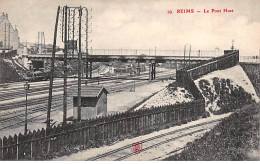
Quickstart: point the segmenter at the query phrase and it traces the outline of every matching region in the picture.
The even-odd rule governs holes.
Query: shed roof
[[[102,86],[96,86],[86,85],[82,85],[81,88],[81,96],[84,97],[98,97],[102,92],[103,91],[107,93],[108,93],[107,89]],[[78,86],[76,85],[74,85],[69,88],[69,90],[68,95],[73,97],[77,97],[78,95]]]

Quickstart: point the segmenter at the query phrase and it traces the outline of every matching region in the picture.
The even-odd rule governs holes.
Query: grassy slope
[[[210,111],[214,114],[220,114],[229,112],[233,109],[235,109],[238,107],[235,105],[235,101],[242,103],[238,106],[240,107],[244,104],[252,103],[253,102],[251,94],[247,93],[241,86],[235,85],[233,84],[232,80],[228,79],[224,79],[216,77],[214,77],[213,80],[213,87],[212,89],[208,80],[203,79],[199,81],[199,87],[202,91],[202,93],[206,98],[206,104],[212,104],[216,101],[219,108],[219,110],[214,109],[214,107],[210,107],[209,110]],[[233,102],[228,104],[224,102]]]
[[[251,64],[240,64],[241,66],[244,70],[248,76],[254,87],[258,95],[259,98],[260,96],[260,71],[259,73],[260,69],[260,63],[259,65],[253,64],[249,65]]]
[[[229,117],[224,120],[212,130],[204,135],[202,138],[196,140],[192,143],[187,144],[186,148],[180,154],[174,155],[164,160],[260,160],[260,148],[259,143],[260,137],[259,132],[260,108],[260,104],[251,104],[243,107],[235,112]],[[248,75],[253,84],[256,89],[257,94],[260,95],[259,89],[259,83],[254,83],[253,81],[260,81],[259,76],[259,70],[253,69],[249,66],[242,67]]]
[[[19,76],[15,69],[16,68],[11,67],[10,65],[0,58],[0,83],[12,82],[19,81]]]
[[[192,143],[188,143],[184,151],[179,154],[170,157],[164,160],[259,160],[259,138],[259,122],[260,116],[259,112],[260,108],[260,104],[252,104],[243,107],[242,109],[236,112],[229,117],[224,120],[219,124],[212,130],[208,132],[201,138],[196,140]]]

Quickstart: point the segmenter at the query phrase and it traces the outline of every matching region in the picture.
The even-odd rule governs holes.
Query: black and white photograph
[[[87,0],[0,0],[0,161],[83,161],[243,161],[260,161],[260,155],[260,0]]]

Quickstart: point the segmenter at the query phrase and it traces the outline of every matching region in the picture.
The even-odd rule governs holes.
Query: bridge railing
[[[164,50],[146,49],[89,49],[89,54],[92,55],[138,55],[163,56],[184,56],[184,50]],[[194,50],[190,52],[190,57],[191,56],[197,56],[201,57],[206,56],[219,56],[224,54],[223,50],[218,52],[214,51]],[[185,55],[188,59],[189,53],[188,51],[186,51]]]
[[[239,62],[254,63],[260,63],[260,56],[240,56],[239,61]]]
[[[184,50],[164,50],[146,49],[89,49],[88,52],[89,55],[109,55],[132,56],[130,55],[137,56],[164,56],[175,57],[184,58]],[[192,50],[191,52],[186,51],[185,54],[185,59],[189,60],[189,56],[192,58],[203,58],[203,59],[207,58],[211,58],[223,55],[224,53],[224,51],[220,51],[216,52],[217,51],[196,50]],[[39,56],[49,56],[52,54],[31,54],[30,56],[38,57]],[[75,53],[69,52],[68,57],[73,57],[77,58],[77,53],[75,50]],[[55,57],[63,57],[64,55],[65,54],[56,53]],[[82,57],[85,57],[86,55],[86,51],[82,51]]]

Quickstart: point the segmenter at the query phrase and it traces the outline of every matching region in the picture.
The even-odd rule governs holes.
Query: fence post
[[[48,140],[47,147],[47,153],[49,153],[51,149],[51,141],[50,137],[45,136],[48,137],[46,139]],[[48,135],[51,135],[51,129],[48,130]]]
[[[45,140],[47,139],[43,138],[45,139],[40,139],[39,143],[40,141],[39,150],[39,154],[42,155],[45,153]],[[41,137],[45,137],[46,136],[46,132],[45,129],[42,128],[39,133],[40,138]]]
[[[7,153],[7,151],[8,153],[7,148],[3,148],[3,160],[7,160],[8,159],[7,156],[8,156]],[[7,146],[8,139],[7,141],[7,139],[4,135],[3,142],[3,147]]]
[[[7,152],[8,150],[8,160],[14,159],[13,158],[13,151],[12,147],[13,141],[13,137],[9,135],[8,139],[7,142],[8,140],[7,146],[8,144]]]
[[[0,140],[0,160],[3,160],[3,145],[1,137]]]
[[[13,145],[13,151],[16,152],[12,155],[14,155],[13,158],[14,159],[18,160],[17,157],[18,151],[17,147],[18,149],[18,138],[16,134],[15,133],[13,140],[14,138],[13,143],[14,147]]]
[[[86,130],[86,144],[85,142],[86,148],[90,148],[88,146],[90,145],[88,144],[90,140],[90,128],[89,126]]]

